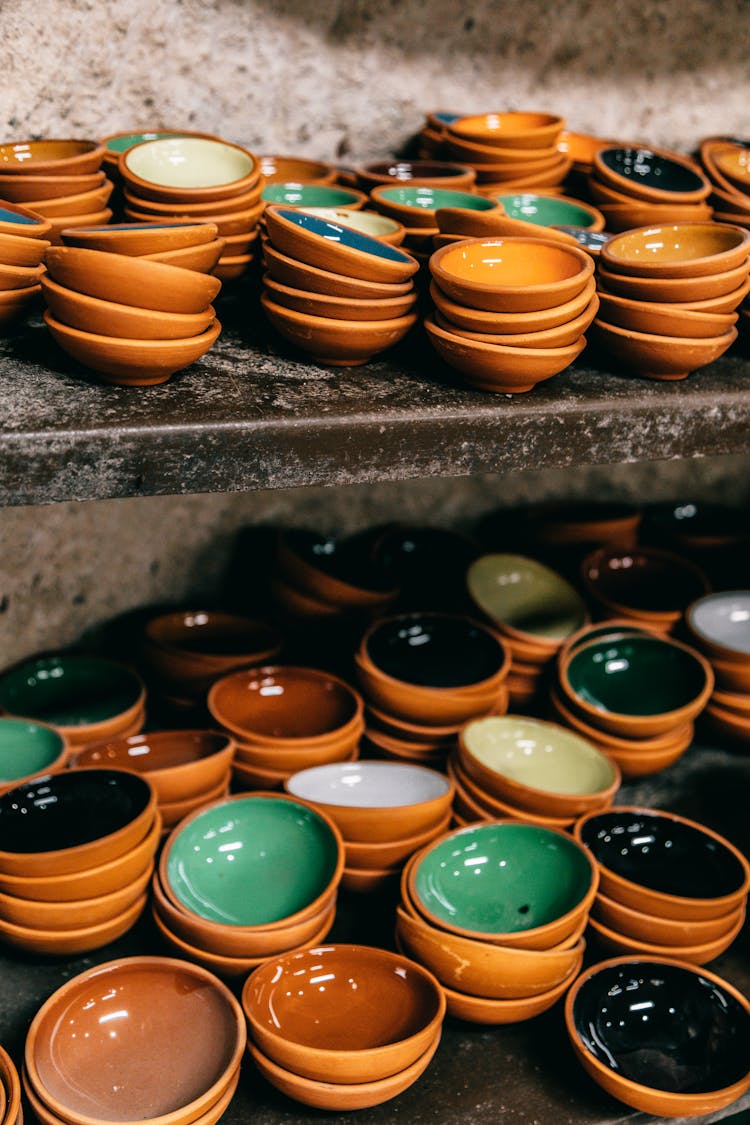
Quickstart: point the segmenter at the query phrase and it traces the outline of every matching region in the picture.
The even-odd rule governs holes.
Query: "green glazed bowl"
[[[66,755],[66,742],[60,734],[51,728],[21,719],[2,718],[0,722],[0,782],[10,782],[17,781],[62,765]]]
[[[551,569],[532,559],[513,554],[490,554],[477,559],[469,568],[467,575],[468,592],[474,603],[491,620],[516,632],[552,642],[560,641],[578,630],[587,621],[587,611],[583,599],[567,581]]]
[[[352,206],[363,200],[360,193],[342,188],[314,184],[286,183],[275,182],[264,186],[261,197],[264,202],[289,206],[335,208]]]
[[[498,195],[494,197],[501,205],[509,218],[532,223],[547,227],[554,227],[562,225],[580,227],[588,229],[597,225],[597,216],[586,207],[565,199],[529,193],[518,194]]]
[[[509,934],[535,929],[555,921],[575,909],[591,891],[596,879],[596,874],[584,849],[563,833],[527,824],[504,822],[473,826],[451,834],[426,851],[410,872],[410,892],[420,912],[439,927],[470,936]]]
[[[181,137],[186,135],[178,132],[168,131],[157,131],[155,132],[149,132],[125,134],[120,134],[113,137],[106,141],[106,151],[114,153],[120,153],[126,151],[139,144],[149,141],[173,137]]]
[[[132,671],[120,664],[104,659],[74,655],[60,655],[27,662],[6,673],[0,681],[0,707],[10,715],[34,719],[62,728],[93,725],[108,720],[129,710],[137,704],[143,690],[140,680]]]
[[[373,197],[401,207],[432,211],[449,207],[483,211],[496,209],[497,205],[494,201],[480,195],[443,188],[424,186],[390,186],[377,189]]]
[[[567,683],[575,698],[601,711],[628,716],[651,716],[676,712],[691,704],[704,692],[706,685],[706,671],[699,657],[687,648],[653,636],[642,634],[592,642],[574,652],[567,666]]]
[[[344,861],[343,843],[335,827],[316,811],[288,797],[240,796],[211,805],[188,818],[170,837],[161,862],[161,875],[165,889],[178,906],[201,918],[231,926],[261,926],[291,918],[329,893],[340,880]]]

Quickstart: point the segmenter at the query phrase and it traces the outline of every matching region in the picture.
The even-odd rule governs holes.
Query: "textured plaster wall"
[[[579,129],[689,148],[699,136],[717,132],[748,132],[747,65],[750,43],[750,5],[744,0],[556,0],[347,0],[35,0],[3,0],[0,11],[0,127],[9,140],[38,135],[93,135],[140,126],[175,126],[215,132],[267,151],[293,151],[318,156],[367,157],[390,153],[419,127],[425,109],[554,108]]]

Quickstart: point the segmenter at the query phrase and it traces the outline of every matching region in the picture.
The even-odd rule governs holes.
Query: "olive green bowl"
[[[475,605],[490,619],[512,636],[529,637],[556,647],[568,636],[580,629],[587,619],[586,605],[575,589],[559,574],[533,559],[513,554],[489,554],[479,558],[470,566],[467,575],[468,592]]]

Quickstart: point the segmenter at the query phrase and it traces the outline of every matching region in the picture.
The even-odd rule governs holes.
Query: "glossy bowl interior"
[[[741,664],[750,663],[750,591],[736,590],[711,594],[697,600],[686,611],[686,624],[698,643],[724,660]]]
[[[343,845],[336,829],[323,815],[291,798],[251,795],[224,800],[196,813],[180,825],[167,842],[160,869],[163,886],[177,906],[197,916],[232,926],[260,926],[291,918],[323,897],[338,882],[343,865]],[[253,888],[252,896],[245,893],[248,886]]]
[[[0,782],[9,782],[16,781],[34,774],[63,766],[66,755],[66,741],[59,732],[47,726],[21,719],[0,718]]]
[[[305,208],[347,208],[356,205],[361,206],[365,198],[358,192],[344,188],[326,185],[290,182],[274,182],[264,186],[261,197],[265,202]]]
[[[379,671],[398,681],[434,689],[461,688],[478,685],[499,675],[507,660],[502,644],[489,629],[464,617],[457,615],[422,613],[389,618],[376,623],[366,634],[363,644],[366,655]]]
[[[32,660],[7,672],[0,681],[0,706],[10,714],[36,719],[61,728],[85,726],[100,723],[135,707],[141,697],[143,689],[138,676],[125,666],[105,659],[72,655],[61,655]]]
[[[706,593],[708,586],[706,578],[697,567],[680,557],[654,548],[639,547],[629,551],[603,549],[593,554],[584,561],[582,570],[585,584],[595,597],[610,608],[621,607],[635,613],[679,615],[694,601]]]
[[[458,281],[493,286],[511,286],[515,288],[550,285],[571,280],[581,272],[581,262],[577,254],[570,252],[565,246],[526,238],[512,239],[468,240],[449,248],[440,256],[440,268],[450,277]]]
[[[251,174],[256,166],[252,156],[237,146],[205,138],[172,136],[142,143],[127,150],[123,158],[124,168],[142,180],[168,188],[209,188],[242,180]]]
[[[486,616],[500,625],[504,624],[516,631],[554,644],[579,629],[587,618],[586,606],[579,594],[561,575],[533,559],[511,554],[489,554],[481,557],[468,568],[466,579],[469,595]]]
[[[602,261],[611,269],[648,276],[652,274],[671,277],[700,275],[730,269],[742,263],[750,251],[750,233],[734,226],[712,222],[702,223],[681,223],[636,229],[613,238],[602,251]]]
[[[599,149],[594,155],[594,168],[614,177],[614,183],[623,183],[625,191],[630,185],[639,196],[649,192],[674,194],[677,201],[695,197],[704,198],[708,193],[708,184],[699,170],[677,154],[663,154],[645,148],[615,147]]]
[[[603,229],[603,220],[594,209],[580,201],[543,194],[528,193],[498,194],[495,198],[509,218],[546,227],[553,226],[574,226],[588,229],[599,230]]]
[[[230,663],[240,658],[247,658],[249,662],[259,663],[280,650],[281,638],[277,631],[264,623],[236,615],[207,611],[186,611],[159,616],[148,622],[144,633],[150,641],[202,665]]]

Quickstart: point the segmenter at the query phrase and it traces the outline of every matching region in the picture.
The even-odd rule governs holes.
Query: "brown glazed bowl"
[[[442,187],[464,191],[471,191],[477,175],[470,166],[442,161],[396,159],[356,166],[355,173],[358,183],[363,191],[369,192],[377,186],[407,183],[412,186],[423,186]]]
[[[707,577],[695,564],[680,556],[656,548],[641,547],[625,552],[620,549],[604,547],[590,554],[582,563],[581,574],[584,591],[610,616],[629,618],[666,632],[674,626],[691,603],[708,592],[710,586]]]
[[[303,745],[320,745],[341,739],[362,725],[363,701],[356,691],[338,677],[314,669],[290,666],[271,666],[235,673],[220,680],[210,689],[207,707],[217,722],[231,731],[242,741],[252,744],[291,749]]]
[[[46,1107],[71,1125],[88,1125],[97,1120],[136,1120],[163,1125],[188,1125],[222,1099],[238,1070],[247,1039],[243,1011],[229,989],[202,968],[169,958],[133,957],[98,965],[69,980],[44,1003],[32,1021],[26,1041],[24,1060],[29,1084]],[[111,1036],[111,1020],[117,1020],[117,1035]],[[156,1053],[162,1061],[158,1067],[152,1066]],[[164,1073],[169,1072],[170,1082],[164,1083]]]
[[[612,239],[601,251],[600,261],[608,270],[635,276],[672,278],[704,276],[737,268],[745,262],[750,252],[750,231],[720,223],[679,223],[656,227],[637,228]]]
[[[94,140],[68,139],[51,139],[31,141],[11,142],[0,145],[0,173],[17,175],[82,175],[97,172],[100,168],[104,155],[104,145]]]
[[[335,167],[327,163],[293,156],[277,155],[262,155],[257,157],[261,172],[266,183],[289,182],[328,184],[335,184],[337,177],[337,171]]]
[[[298,1075],[316,1081],[350,1084],[378,1081],[401,1072],[417,1061],[439,1035],[445,1012],[445,999],[439,984],[430,972],[400,955],[361,945],[331,945],[275,957],[255,971],[244,985],[242,1001],[252,1039],[263,1052],[276,1063]],[[326,988],[319,988],[320,976],[325,975]]]

